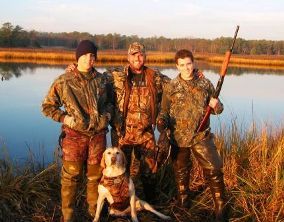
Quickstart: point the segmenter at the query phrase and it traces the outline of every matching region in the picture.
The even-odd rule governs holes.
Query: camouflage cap
[[[135,43],[130,44],[128,51],[129,52],[127,53],[132,55],[138,52],[143,53],[141,54],[145,54],[146,53],[145,46],[142,44],[138,42],[133,42]]]

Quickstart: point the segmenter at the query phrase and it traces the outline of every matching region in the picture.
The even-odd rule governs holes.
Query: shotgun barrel
[[[223,62],[220,73],[220,77],[217,84],[216,89],[213,95],[213,98],[218,98],[224,81],[224,78],[227,72],[227,70],[231,55],[233,51],[239,28],[239,26],[237,26],[234,36],[232,44],[229,50],[226,52],[224,61]],[[200,132],[204,130],[207,122],[210,116],[212,109],[212,108],[208,105],[206,109],[206,112],[198,128],[197,129],[196,133]]]

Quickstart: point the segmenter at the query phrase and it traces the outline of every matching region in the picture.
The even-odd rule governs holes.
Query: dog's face
[[[126,166],[126,160],[125,156],[123,152],[120,148],[116,147],[109,147],[104,151],[103,156],[101,160],[101,167],[104,168],[111,166],[124,167]]]

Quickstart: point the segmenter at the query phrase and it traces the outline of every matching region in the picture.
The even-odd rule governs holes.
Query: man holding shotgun
[[[175,176],[178,192],[178,203],[180,207],[188,208],[190,203],[189,198],[189,183],[191,162],[190,161],[190,154],[192,152],[203,169],[204,176],[208,181],[215,204],[216,216],[221,216],[225,204],[224,195],[224,185],[222,168],[223,166],[221,158],[217,151],[216,147],[213,140],[213,134],[210,132],[209,121],[205,130],[196,135],[195,130],[198,128],[200,121],[204,115],[204,111],[208,104],[212,109],[214,114],[220,114],[223,110],[223,106],[219,99],[212,98],[214,91],[214,87],[210,81],[204,77],[200,79],[194,69],[194,56],[189,50],[183,49],[177,52],[175,56],[176,66],[180,74],[174,79],[170,83],[165,89],[162,99],[161,111],[158,117],[157,126],[160,132],[168,128],[170,129],[171,133],[172,156]]]
[[[199,78],[194,68],[194,58],[191,51],[184,49],[178,51],[175,56],[175,60],[179,75],[168,84],[165,89],[162,97],[161,110],[157,119],[157,127],[161,134],[167,129],[170,129],[170,136],[172,148],[172,155],[175,177],[178,190],[178,202],[179,206],[189,208],[189,183],[191,162],[190,161],[191,151],[203,169],[204,176],[210,187],[215,206],[215,211],[216,221],[225,221],[225,188],[223,174],[223,165],[222,160],[213,141],[214,136],[210,131],[210,114],[220,114],[223,110],[223,106],[218,98],[233,48],[239,26],[237,28],[232,46],[226,54],[225,60],[223,64],[219,81],[216,90],[210,81],[205,78]]]

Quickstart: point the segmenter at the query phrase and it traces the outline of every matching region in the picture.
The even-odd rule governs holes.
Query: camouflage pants
[[[63,160],[67,161],[82,162],[87,161],[87,164],[93,165],[95,164],[99,164],[106,146],[106,135],[104,132],[100,134],[96,134],[91,137],[76,131],[64,126],[63,129],[65,136],[62,142],[62,146]]]
[[[223,218],[225,214],[226,208],[225,210],[226,201],[225,188],[223,172],[223,165],[221,157],[218,152],[213,140],[213,134],[209,134],[205,139],[197,143],[191,147],[174,147],[172,155],[173,159],[174,167],[175,177],[177,184],[178,191],[180,196],[187,196],[189,191],[189,187],[190,167],[191,167],[190,160],[190,156],[191,152],[193,153],[198,162],[202,166],[204,176],[210,188],[211,194],[214,201],[216,221],[224,221]]]
[[[98,195],[98,184],[102,174],[100,165],[100,161],[106,145],[106,137],[105,133],[95,135],[91,137],[82,134],[67,127],[62,127],[65,134],[62,142],[63,162],[61,173],[61,187],[62,209],[62,213],[65,221],[74,220],[75,216],[74,210],[75,206],[75,202],[76,194],[78,186],[81,181],[83,174],[84,170],[84,166],[86,166],[85,170],[88,181],[87,182],[87,196],[88,210],[91,215],[94,216],[95,212]]]
[[[200,142],[199,142],[191,147],[182,147],[172,146],[172,159],[176,169],[180,169],[184,168],[188,170],[189,170],[191,166],[190,159],[191,151],[198,162],[201,166],[203,170],[216,171],[222,171],[223,165],[222,160],[218,152],[213,140],[213,135],[209,134],[205,139]]]
[[[191,147],[182,147],[172,146],[172,157],[174,169],[175,177],[178,187],[179,193],[187,193],[189,190],[189,186],[190,170],[192,165],[190,156],[192,152],[194,156],[202,168],[206,180],[210,183],[223,180],[223,165],[222,160],[218,152],[213,140],[213,135],[209,134],[205,139],[197,143]]]

